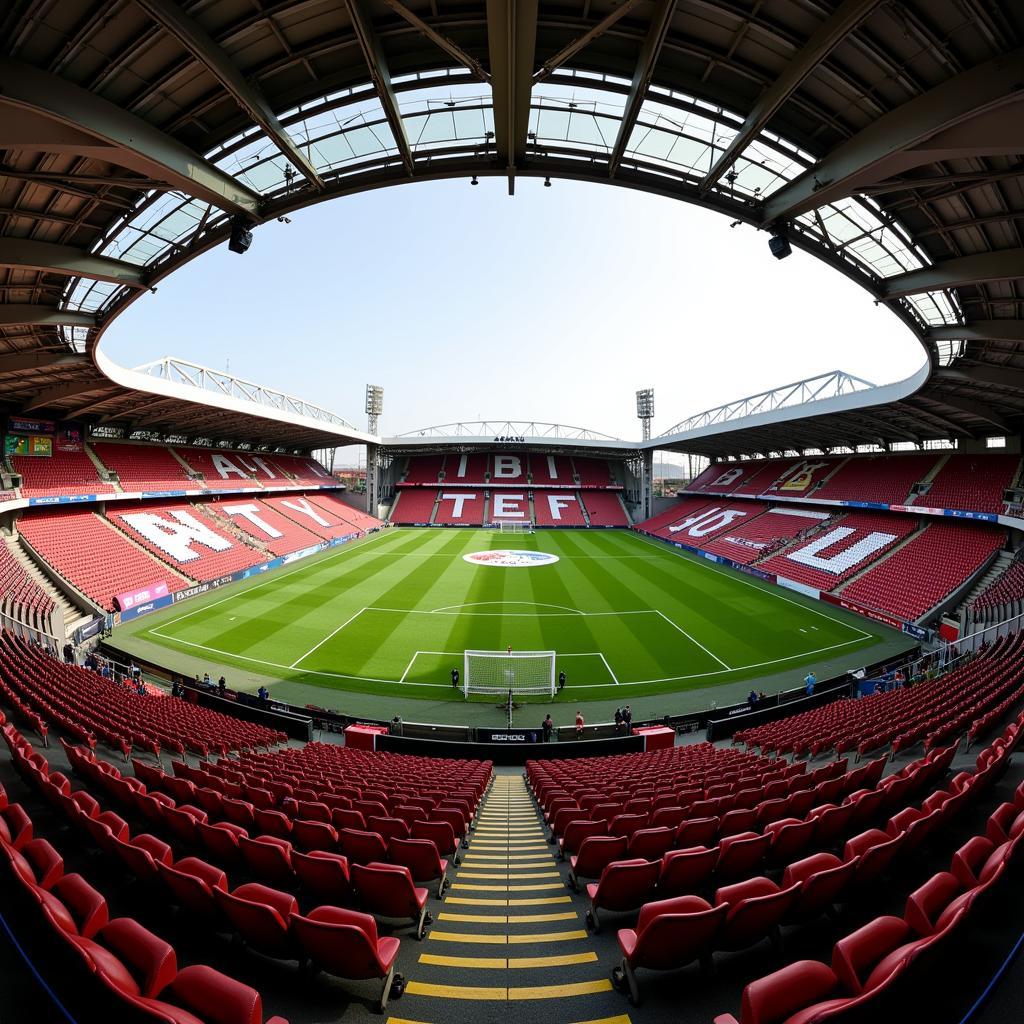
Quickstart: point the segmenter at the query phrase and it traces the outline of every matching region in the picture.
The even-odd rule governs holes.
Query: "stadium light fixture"
[[[240,254],[246,253],[252,242],[252,236],[251,223],[248,218],[243,215],[238,215],[231,219],[231,229],[228,247],[230,251]]]
[[[793,252],[784,227],[779,227],[772,230],[771,236],[769,240],[769,247],[772,254],[775,258],[780,260],[788,257]]]
[[[366,391],[365,411],[368,417],[368,432],[375,435],[378,431],[378,420],[383,411],[383,399],[384,389],[380,386],[367,384]]]
[[[648,388],[636,391],[636,402],[637,416],[642,422],[644,440],[650,440],[650,426],[654,413],[654,388]]]

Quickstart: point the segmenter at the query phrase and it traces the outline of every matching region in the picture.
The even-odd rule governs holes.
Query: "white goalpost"
[[[498,528],[500,533],[505,534],[529,534],[534,532],[533,523],[527,520],[497,520],[492,524]]]
[[[472,693],[503,695],[511,691],[514,697],[518,695],[545,694],[553,698],[556,692],[555,651],[503,651],[465,650],[464,657],[463,691],[466,698]]]

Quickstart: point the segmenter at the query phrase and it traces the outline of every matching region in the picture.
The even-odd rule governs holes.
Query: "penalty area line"
[[[727,670],[731,671],[733,669],[727,663],[698,641],[691,635],[671,619],[659,610],[655,610],[658,615],[682,634],[688,639],[721,665]]]
[[[364,607],[359,610],[310,649],[289,666],[289,669],[294,669],[304,660],[311,655],[362,614],[367,609]]]

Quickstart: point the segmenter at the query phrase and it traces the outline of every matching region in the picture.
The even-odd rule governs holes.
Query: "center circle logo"
[[[464,560],[472,564],[505,567],[533,567],[553,564],[560,560],[556,555],[536,551],[518,550],[488,550],[463,555]]]

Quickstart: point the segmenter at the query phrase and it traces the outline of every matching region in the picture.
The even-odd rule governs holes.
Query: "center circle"
[[[512,568],[519,567],[533,567],[552,564],[559,561],[559,556],[543,552],[524,550],[498,549],[470,553],[463,556],[464,560],[472,564]]]

